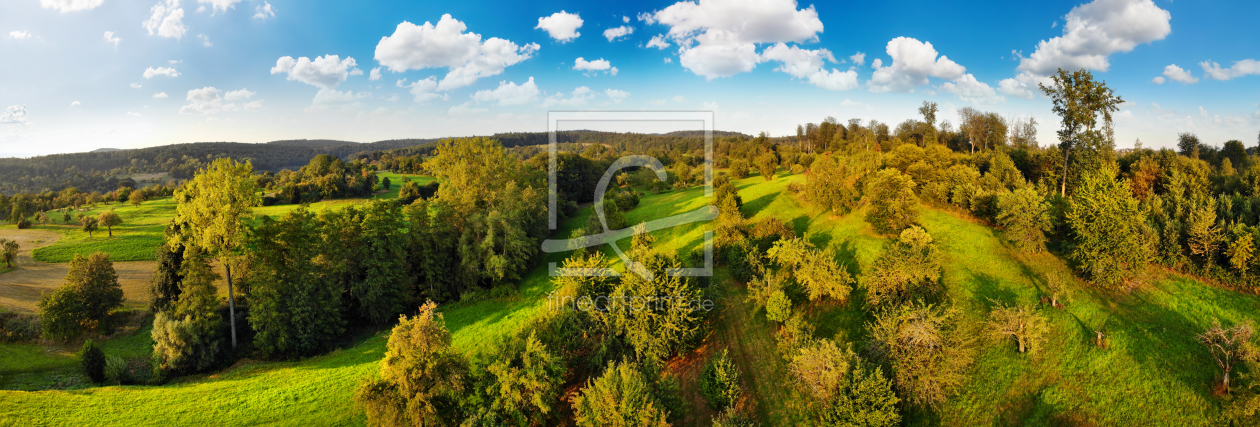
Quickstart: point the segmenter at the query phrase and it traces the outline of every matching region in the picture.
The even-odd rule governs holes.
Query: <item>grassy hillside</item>
[[[1011,343],[978,339],[974,346],[975,362],[961,391],[936,412],[905,414],[909,425],[1128,425],[1185,426],[1218,424],[1219,403],[1209,390],[1217,372],[1205,349],[1193,340],[1215,317],[1230,322],[1256,318],[1259,298],[1211,287],[1189,279],[1156,271],[1140,289],[1128,294],[1104,293],[1082,283],[1069,283],[1064,309],[1047,309],[1052,329],[1048,344],[1032,355],[1020,355]],[[388,331],[382,331],[329,354],[293,362],[244,361],[216,375],[191,377],[163,387],[106,387],[66,391],[0,392],[0,424],[215,424],[352,425],[364,422],[349,398],[360,378],[375,372]],[[1024,255],[1013,250],[998,232],[958,213],[926,208],[920,221],[945,253],[943,282],[949,299],[962,310],[966,330],[980,337],[982,322],[994,302],[1033,302],[1046,294],[1045,275],[1068,270],[1064,262],[1053,254]],[[712,331],[699,349],[672,362],[671,369],[681,374],[684,394],[695,397],[694,373],[705,356],[727,347],[741,370],[754,412],[767,425],[796,425],[795,411],[805,398],[795,390],[775,349],[774,325],[748,305],[743,287],[728,280],[719,268],[714,294],[719,310],[714,314]],[[859,277],[879,255],[890,238],[876,234],[858,212],[836,218],[817,212],[785,190],[788,183],[805,179],[795,174],[767,182],[759,176],[737,181],[747,214],[755,220],[768,217],[781,218],[816,245],[830,249]],[[472,354],[488,350],[495,341],[515,331],[541,309],[552,285],[544,264],[522,279],[517,296],[505,299],[453,304],[443,308],[456,348]],[[807,312],[819,335],[852,342],[859,352],[866,338],[863,325],[872,318],[863,309],[861,287],[847,306],[827,303],[796,307]],[[701,188],[644,196],[639,207],[626,214],[631,223],[688,211],[707,204]],[[660,246],[678,250],[700,248],[704,224],[655,231]],[[690,399],[686,425],[708,425],[708,411],[701,400]],[[30,348],[0,345],[0,362],[34,357]],[[558,236],[586,221],[590,208],[565,223]],[[1104,350],[1092,344],[1096,329],[1107,334],[1111,344]]]

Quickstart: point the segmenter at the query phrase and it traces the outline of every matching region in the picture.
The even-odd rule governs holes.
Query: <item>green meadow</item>
[[[949,302],[961,310],[964,328],[977,338],[970,348],[975,361],[961,390],[937,411],[904,413],[908,425],[1114,425],[1179,426],[1220,425],[1221,404],[1210,388],[1219,373],[1207,350],[1193,339],[1217,318],[1229,323],[1260,318],[1256,314],[1260,298],[1213,287],[1182,276],[1153,270],[1145,285],[1130,293],[1103,292],[1083,282],[1068,283],[1063,309],[1047,309],[1052,331],[1048,344],[1032,354],[1019,354],[1011,342],[983,339],[982,324],[993,303],[1035,302],[1047,295],[1046,276],[1070,271],[1061,257],[1050,253],[1029,255],[1018,252],[995,229],[953,210],[924,207],[920,220],[945,255],[943,282]],[[0,387],[7,389],[70,388],[38,391],[0,391],[0,424],[37,425],[130,424],[295,425],[362,425],[365,420],[350,399],[362,377],[375,374],[389,332],[383,329],[346,342],[337,351],[303,360],[282,362],[244,360],[219,373],[186,377],[164,386],[115,386],[86,388],[70,379],[68,388],[46,379],[73,375],[77,358],[69,351],[51,354],[38,345],[0,344]],[[756,416],[764,425],[787,426],[806,422],[793,410],[806,399],[790,385],[785,363],[775,349],[775,325],[745,301],[746,291],[718,268],[711,293],[718,308],[710,318],[711,330],[698,353],[728,349],[740,368]],[[859,278],[880,254],[891,237],[876,234],[863,218],[864,210],[837,217],[816,210],[786,189],[790,182],[804,182],[804,175],[787,175],[767,181],[759,175],[736,181],[749,220],[778,217],[818,247],[827,248]],[[553,254],[519,282],[516,293],[508,297],[451,304],[441,309],[453,334],[455,348],[471,355],[489,351],[496,341],[517,331],[544,308],[551,285],[546,262],[563,260],[564,254]],[[837,338],[861,353],[867,338],[864,325],[873,318],[863,307],[861,286],[847,305],[830,302],[801,305],[820,337]],[[117,207],[127,223],[115,229],[116,241],[149,239],[155,244],[173,207],[168,200],[155,200],[138,207]],[[693,210],[709,203],[700,187],[643,196],[640,205],[625,215],[631,224]],[[704,223],[654,231],[659,247],[688,252],[703,246]],[[130,246],[101,243],[77,230],[67,230],[65,239],[36,255],[45,260],[61,259],[88,245],[124,250]],[[105,352],[142,355],[149,344],[147,328],[106,342]],[[588,206],[554,233],[559,238],[586,222],[592,211]],[[702,400],[687,399],[688,413],[709,414]],[[259,214],[280,215],[292,206],[260,207]],[[1095,331],[1102,331],[1110,341],[1106,349],[1093,345]],[[683,425],[709,425],[707,416],[688,416]],[[697,394],[695,381],[682,380],[684,395]],[[328,201],[313,207],[325,210],[351,201]],[[391,176],[393,196],[402,181]],[[616,259],[608,247],[599,249]]]

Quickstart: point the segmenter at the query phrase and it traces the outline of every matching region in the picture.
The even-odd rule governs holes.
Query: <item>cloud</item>
[[[397,87],[410,88],[410,92],[414,98],[414,102],[420,103],[439,98],[444,100],[448,99],[448,95],[434,93],[439,84],[436,77],[430,76],[429,78],[417,81],[410,84],[406,84],[406,79],[400,80],[396,83]]]
[[[20,40],[25,39],[32,37],[31,33],[24,31],[11,31],[9,34],[12,38]]]
[[[543,29],[554,39],[563,43],[570,41],[580,36],[580,33],[576,30],[582,26],[583,21],[578,14],[571,14],[562,10],[547,17],[538,18],[538,24],[534,29]]]
[[[195,36],[203,41],[203,46],[205,47],[209,47],[213,46],[213,45],[207,36],[203,34],[197,34],[199,35]]]
[[[849,90],[858,87],[857,73],[851,70],[842,72],[833,68],[829,73],[825,67],[826,61],[836,62],[835,58],[828,49],[809,50],[787,45],[783,43],[778,43],[773,46],[764,50],[762,59],[768,61],[779,61],[782,65],[774,70],[786,73],[796,78],[805,80],[816,86],[831,90]]]
[[[846,107],[859,107],[863,105],[862,103],[848,99],[846,99],[840,103],[841,106]]]
[[[470,106],[470,102],[466,102],[463,104],[451,107],[448,111],[448,115],[466,115],[484,113],[490,110],[483,108],[475,108]]]
[[[62,13],[76,11],[92,9],[101,5],[104,0],[40,0],[40,3],[43,8],[48,8],[55,9]]]
[[[227,92],[224,96],[224,100],[229,101],[241,100],[245,100],[250,98],[257,93],[255,92],[251,92],[244,88],[239,90]]]
[[[215,12],[222,11],[226,11],[230,8],[234,7],[235,3],[241,2],[243,0],[198,0],[198,4],[208,4],[212,7]]]
[[[866,54],[862,52],[858,52],[849,57],[853,64],[860,66],[865,64],[865,58]]]
[[[663,62],[667,64],[672,63],[672,58],[668,57],[664,57],[666,58],[663,58]]]
[[[78,101],[74,101],[69,105],[72,106],[79,106],[82,104]]]
[[[680,64],[690,71],[707,79],[726,77],[752,70],[761,59],[756,49],[756,44],[815,41],[824,27],[813,6],[798,10],[795,0],[757,0],[737,2],[679,2],[654,13],[640,15],[640,19],[650,24],[657,23],[671,27],[666,35],[680,46]],[[654,40],[647,47],[666,47]]]
[[[1069,70],[1084,69],[1107,71],[1110,65],[1108,58],[1111,54],[1131,51],[1138,45],[1164,39],[1171,31],[1170,21],[1171,14],[1155,5],[1152,0],[1096,0],[1090,3],[1076,6],[1065,16],[1062,36],[1039,42],[1036,51],[1026,58],[1021,58],[1018,70],[1041,76],[1051,75],[1061,68]]]
[[[186,100],[190,103],[180,108],[180,113],[189,114],[212,114],[222,110],[224,106],[220,95],[221,91],[213,87],[206,87],[199,89],[192,89],[187,92]],[[229,108],[235,108],[235,105]]]
[[[375,67],[377,68],[373,68],[370,72],[369,80],[371,81],[375,81],[380,80],[382,76],[380,71],[382,67]]]
[[[108,43],[113,43],[117,47],[122,39],[114,36],[116,34],[112,31],[105,31],[103,37],[103,39]]]
[[[264,2],[264,5],[256,6],[256,12],[253,16],[254,19],[260,19],[265,20],[269,18],[273,18],[275,15],[275,10],[269,2]]]
[[[1166,82],[1165,78],[1161,76],[1157,76],[1150,81],[1153,83],[1158,84],[1162,84]]]
[[[544,108],[547,108],[559,105],[572,107],[586,105],[590,99],[594,98],[595,94],[589,87],[581,86],[576,88],[571,92],[570,96],[566,98],[563,93],[557,93],[550,97],[544,99],[540,106]]]
[[[139,113],[129,111],[125,113],[128,116],[139,117],[143,116]]]
[[[170,77],[176,77],[180,75],[174,68],[168,67],[160,67],[156,68],[148,67],[143,73],[143,77],[147,79],[160,75]],[[133,87],[140,87],[134,84],[133,84]]]
[[[682,95],[678,95],[674,97],[671,100],[676,103],[680,103],[684,101],[685,99]]]
[[[603,34],[608,40],[610,42],[614,41],[615,39],[630,35],[634,33],[634,28],[627,25],[618,27],[606,29]]]
[[[499,74],[507,67],[528,59],[540,47],[533,43],[518,47],[514,42],[493,37],[482,43],[480,34],[464,33],[466,25],[447,14],[435,25],[426,22],[421,27],[405,21],[398,25],[393,35],[382,38],[376,47],[375,58],[380,64],[395,72],[446,67],[449,71],[439,84],[437,89],[444,91],[471,85],[478,79]]]
[[[141,88],[142,86],[142,84],[138,83],[131,83],[130,86],[132,88]]]
[[[628,16],[624,16],[622,17],[623,23],[628,23],[630,22],[630,18]]]
[[[915,38],[897,37],[888,42],[886,51],[893,61],[891,65],[884,67],[878,58],[873,64],[875,70],[868,85],[872,92],[908,92],[919,86],[927,84],[929,76],[950,80],[962,78],[966,69],[943,55],[939,55],[930,42],[921,42]]]
[[[614,89],[606,89],[605,92],[606,96],[608,96],[614,104],[618,104],[630,95],[628,92],[620,90]]]
[[[257,100],[259,101],[254,101],[247,103],[243,105],[243,109],[247,111],[259,111],[263,108],[262,104],[263,100]]]
[[[317,58],[313,61],[306,57],[301,57],[296,60],[289,56],[279,58],[275,66],[270,70],[271,74],[288,73],[287,80],[295,80],[324,89],[333,89],[348,78],[352,71],[358,71],[355,67],[357,62],[351,57],[341,60],[338,55],[327,55]]]
[[[181,22],[184,15],[184,10],[179,7],[179,0],[166,0],[160,1],[151,8],[151,17],[142,23],[143,27],[147,30],[149,35],[157,35],[163,37],[180,39],[187,31],[187,27]]]
[[[513,82],[502,81],[497,89],[489,90],[484,90],[478,91],[471,96],[476,102],[488,102],[497,101],[498,105],[502,106],[526,104],[535,102],[540,92],[532,76],[525,84],[518,85]]]
[[[152,98],[159,99],[163,99],[168,97],[168,95],[164,92],[160,92],[153,95]]]
[[[955,94],[959,99],[970,102],[981,104],[990,105],[1005,101],[1005,98],[997,94],[992,87],[985,83],[977,81],[973,75],[969,73],[958,78],[951,82],[946,82],[941,85],[940,89],[945,92]]]
[[[310,112],[321,111],[336,107],[344,111],[354,109],[361,106],[357,99],[369,97],[369,93],[363,92],[355,93],[350,90],[344,91],[340,91],[330,88],[321,88],[316,94],[312,102],[312,106],[304,110]]]
[[[1254,74],[1260,74],[1260,62],[1252,59],[1244,59],[1246,60],[1236,61],[1231,68],[1221,68],[1219,64],[1211,61],[1204,61],[1199,64],[1204,70],[1205,74],[1214,79],[1219,80],[1229,80],[1238,77]]]
[[[669,47],[670,43],[666,41],[664,35],[658,35],[652,37],[646,45],[646,47],[651,48],[665,49]]]
[[[579,70],[592,72],[601,71],[605,71],[614,76],[618,73],[618,69],[611,66],[610,62],[601,58],[593,61],[586,61],[583,57],[578,57],[575,61],[574,70]]]
[[[1186,84],[1196,83],[1199,79],[1194,77],[1187,71],[1174,64],[1166,66],[1162,74],[1165,77],[1171,80],[1180,82]]]
[[[31,125],[26,116],[26,110],[25,105],[14,105],[9,107],[2,113],[0,113],[0,124],[26,125],[27,126]]]
[[[1022,72],[1017,74],[1015,78],[1011,78],[1005,79],[999,82],[999,91],[1007,95],[1030,100],[1034,99],[1039,88],[1038,84],[1051,84],[1050,78],[1036,76]]]

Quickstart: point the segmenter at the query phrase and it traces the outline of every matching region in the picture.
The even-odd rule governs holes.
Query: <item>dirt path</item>
[[[36,312],[42,292],[50,292],[63,283],[69,267],[69,263],[46,263],[34,261],[31,254],[34,249],[50,245],[62,237],[59,233],[43,230],[19,230],[5,229],[0,231],[0,238],[18,241],[21,248],[18,255],[15,270],[0,274],[0,308],[20,312]],[[114,266],[126,299],[125,306],[142,307],[148,305],[147,285],[157,264],[151,261],[115,262]]]

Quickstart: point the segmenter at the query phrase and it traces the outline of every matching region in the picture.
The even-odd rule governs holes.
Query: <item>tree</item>
[[[491,401],[490,409],[514,421],[517,425],[542,424],[558,410],[554,406],[562,392],[561,385],[564,369],[561,358],[548,351],[547,347],[539,340],[535,331],[531,331],[527,337],[515,339],[501,351],[496,361],[486,368],[492,381],[487,390]]]
[[[1029,305],[1010,306],[999,304],[989,313],[989,325],[991,335],[998,340],[1013,338],[1017,342],[1019,352],[1035,351],[1040,347],[1049,331],[1048,321],[1044,316]]]
[[[168,242],[164,242],[158,248],[156,252],[157,265],[154,273],[150,280],[149,291],[149,310],[155,314],[166,310],[179,299],[181,286],[183,280],[182,269],[185,247],[181,244],[172,245]]]
[[[62,219],[63,219],[63,223],[68,224],[70,223],[73,218],[69,210],[68,209],[63,212]]]
[[[228,158],[220,158],[190,180],[180,190],[176,190],[175,198],[178,202],[175,223],[187,224],[179,235],[172,236],[170,243],[184,243],[202,248],[208,256],[216,260],[224,267],[228,286],[229,318],[232,348],[236,349],[235,306],[232,265],[241,254],[246,242],[245,232],[252,217],[252,207],[261,204],[252,174],[252,163],[240,163]]]
[[[391,187],[391,180],[387,177],[383,177],[381,181],[381,187],[386,190],[389,190]]]
[[[108,254],[97,252],[86,258],[77,253],[71,263],[64,284],[51,294],[43,296],[40,303],[41,318],[45,337],[53,339],[66,340],[79,336],[84,330],[95,331],[101,330],[105,325],[111,312],[123,304],[123,292],[117,281],[117,275]]]
[[[1105,169],[1087,173],[1083,176],[1081,185],[1070,201],[1066,215],[1067,221],[1076,235],[1076,246],[1071,256],[1079,265],[1081,270],[1093,280],[1106,284],[1115,285],[1143,270],[1152,257],[1150,246],[1147,244],[1149,231],[1146,227],[1146,217],[1130,190],[1127,181],[1116,181],[1113,170]]]
[[[1254,334],[1254,328],[1249,321],[1237,325],[1232,328],[1223,328],[1218,319],[1214,319],[1212,327],[1196,337],[1198,341],[1207,347],[1223,374],[1222,385],[1227,392],[1230,386],[1230,376],[1234,363],[1241,357],[1241,353]]]
[[[151,334],[154,342],[152,357],[155,371],[161,372],[190,373],[207,370],[217,362],[221,351],[221,319],[218,313],[219,302],[213,282],[219,278],[199,250],[193,248],[182,266],[179,297],[167,310],[156,313]]]
[[[848,165],[829,154],[820,154],[812,164],[808,178],[807,196],[810,202],[834,214],[839,214],[853,208],[860,195],[856,187],[858,177],[851,173]]]
[[[254,344],[263,355],[289,357],[312,355],[323,351],[331,345],[334,338],[343,332],[344,322],[341,315],[341,303],[344,290],[332,277],[337,265],[350,262],[341,258],[333,258],[324,253],[325,225],[304,207],[299,207],[277,221],[265,216],[260,224],[252,233],[250,252],[254,263],[253,275],[257,278],[252,294],[252,304],[249,321],[256,334]],[[342,242],[332,240],[328,245],[338,245]]]
[[[930,235],[920,227],[914,226],[903,231],[897,241],[893,242],[875,262],[870,271],[863,279],[868,291],[867,302],[872,306],[897,305],[929,296],[937,291],[937,285],[941,275],[940,254]]]
[[[1242,142],[1237,140],[1230,140],[1225,142],[1221,151],[1221,156],[1227,160],[1229,160],[1234,167],[1241,171],[1249,168],[1249,159],[1244,146]]]
[[[143,191],[136,189],[138,190],[133,190],[127,195],[128,200],[132,205],[137,206],[141,205],[146,199],[145,195]]]
[[[99,384],[103,383],[106,378],[105,372],[106,364],[106,357],[104,353],[98,345],[94,341],[89,339],[84,344],[79,353],[82,369],[92,382]]]
[[[98,218],[99,225],[106,226],[109,231],[109,237],[112,237],[112,227],[120,224],[123,222],[120,216],[119,216],[112,210],[101,212]]]
[[[723,349],[722,353],[713,355],[705,365],[700,376],[700,381],[701,392],[709,403],[715,410],[720,412],[728,408],[734,407],[741,395],[742,391],[739,378],[740,374],[732,359],[728,355],[727,349]]]
[[[1252,261],[1255,257],[1254,234],[1247,233],[1240,236],[1233,242],[1230,245],[1228,252],[1230,265],[1236,270],[1240,272],[1245,272],[1249,268]]]
[[[619,363],[610,363],[601,376],[588,382],[572,400],[575,423],[581,427],[665,427],[671,425],[666,421],[668,413],[653,392],[653,386],[636,364],[624,361]]]
[[[19,243],[15,240],[9,240],[0,238],[0,258],[5,262],[6,268],[12,268],[20,248]]]
[[[89,233],[89,237],[91,237],[91,234],[99,228],[99,221],[97,217],[89,216],[85,216],[81,218],[82,230]]]
[[[387,343],[387,350],[380,364],[380,379],[367,379],[354,396],[358,405],[366,409],[368,424],[373,425],[404,426],[419,425],[457,425],[462,421],[458,403],[466,399],[468,368],[461,355],[450,348],[451,336],[440,313],[435,313],[436,304],[430,301],[421,307],[418,314],[409,318],[405,316],[400,317],[399,324],[394,327]]]
[[[929,144],[934,144],[938,142],[938,138],[935,126],[936,116],[938,109],[937,103],[934,102],[924,101],[921,107],[917,110],[923,117],[926,127],[922,141],[922,146],[926,146]]]
[[[1178,134],[1178,141],[1177,145],[1179,154],[1194,159],[1198,159],[1199,149],[1200,145],[1202,145],[1198,137],[1192,133],[1187,132]]]
[[[749,174],[749,169],[748,164],[745,160],[735,159],[730,161],[730,173],[733,179],[740,179],[747,178]]]
[[[1098,129],[1098,120],[1101,116],[1105,128],[1111,125],[1113,112],[1118,111],[1118,106],[1125,101],[1117,95],[1101,81],[1094,81],[1093,76],[1088,70],[1083,69],[1071,72],[1059,68],[1057,75],[1051,76],[1053,84],[1049,86],[1039,82],[1039,87],[1053,103],[1053,111],[1061,117],[1061,129],[1057,132],[1064,158],[1060,184],[1061,197],[1066,195],[1069,167],[1072,163],[1072,151],[1079,146],[1089,146],[1085,142],[1102,139]]]
[[[957,310],[938,308],[932,305],[914,304],[897,307],[876,316],[875,320],[867,326],[872,338],[871,352],[877,357],[888,362],[892,367],[894,383],[906,402],[926,407],[938,407],[964,382],[966,370],[972,360],[966,349],[966,342],[956,325]]]
[[[847,271],[839,265],[829,253],[815,248],[802,238],[780,239],[765,253],[769,258],[791,273],[797,282],[803,285],[811,302],[828,296],[843,303],[847,302],[854,280]]]
[[[35,220],[42,225],[46,225],[49,220],[49,217],[47,213],[43,211],[39,211],[35,216]]]
[[[850,371],[843,378],[833,400],[822,409],[820,419],[825,425],[876,427],[891,427],[900,425],[901,418],[896,407],[900,401],[893,390],[891,382],[885,378],[880,367],[864,363],[855,358]]]
[[[1052,229],[1048,213],[1050,204],[1032,187],[1026,187],[998,196],[998,223],[1005,228],[1007,237],[1012,241],[1022,250],[1036,253],[1044,249],[1046,238],[1044,233]]]
[[[880,233],[887,234],[899,232],[917,222],[919,210],[918,201],[914,193],[915,182],[909,177],[894,169],[882,169],[874,178],[869,185],[867,195],[870,201],[870,206],[865,218]]]
[[[757,158],[756,162],[759,171],[766,181],[773,180],[778,164],[778,160],[773,152],[766,152]]]
[[[813,345],[799,349],[797,353],[790,358],[788,369],[795,379],[816,399],[821,402],[830,403],[840,391],[844,377],[850,371],[850,365],[856,358],[851,349],[840,349],[833,340],[823,339],[818,341]]]

